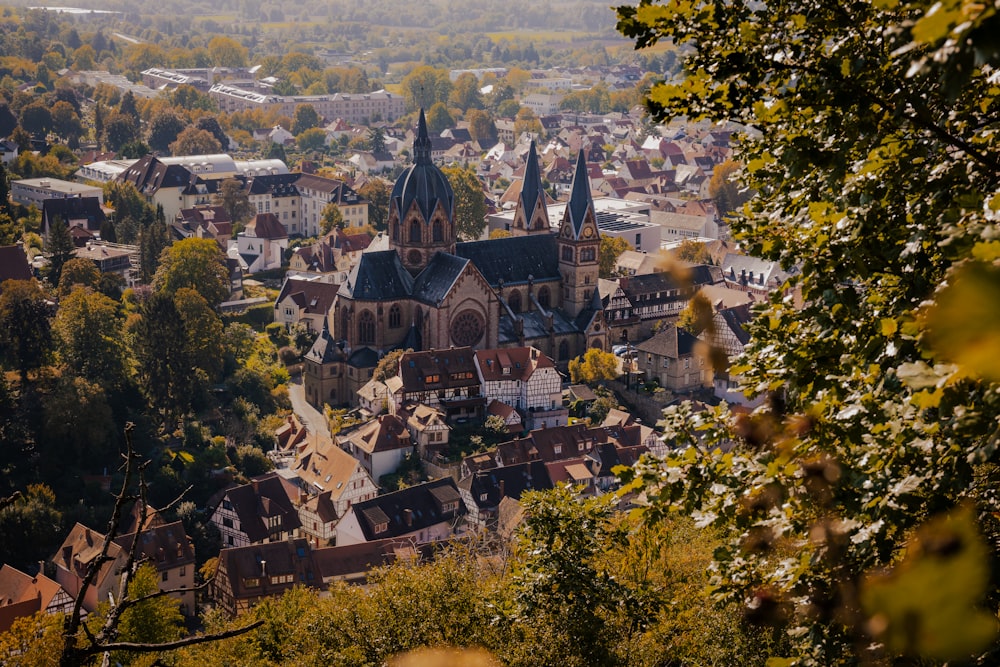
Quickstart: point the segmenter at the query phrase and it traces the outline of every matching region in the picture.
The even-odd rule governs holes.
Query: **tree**
[[[43,136],[52,129],[52,115],[49,106],[40,99],[23,107],[20,113],[20,124],[26,131],[35,136]]]
[[[73,105],[63,100],[58,100],[51,108],[52,128],[55,133],[68,141],[78,140],[84,131],[79,115]]]
[[[0,509],[0,539],[5,546],[5,563],[24,571],[33,571],[39,561],[49,557],[53,549],[57,549],[61,540],[62,522],[62,515],[56,502],[56,496],[52,489],[44,484],[31,484],[11,502]]]
[[[217,380],[222,372],[223,350],[222,338],[223,330],[222,321],[204,298],[196,290],[183,286],[174,293],[175,306],[184,324],[187,355],[193,367],[202,370],[210,382]]]
[[[343,216],[338,206],[334,203],[330,201],[323,209],[321,214],[320,229],[322,234],[325,235],[336,228],[343,227],[344,223]]]
[[[634,249],[628,241],[621,237],[614,237],[606,235],[601,235],[600,239],[599,254],[599,277],[606,279],[612,279],[620,275],[616,267],[617,260],[623,252]]]
[[[424,65],[415,68],[403,78],[400,84],[409,110],[429,109],[437,102],[447,102],[452,88],[448,71]]]
[[[702,292],[698,292],[692,298],[678,316],[676,326],[687,331],[694,336],[698,337],[705,331],[711,329],[714,311],[712,303]]]
[[[455,197],[455,221],[457,233],[460,238],[466,240],[478,240],[487,226],[486,217],[487,212],[486,197],[483,187],[475,173],[470,167],[453,166],[442,169],[452,186]]]
[[[460,75],[454,83],[448,98],[448,105],[454,108],[458,108],[464,112],[473,109],[481,109],[485,106],[480,90],[479,82],[474,74],[467,72]]]
[[[165,423],[176,417],[182,416],[189,410],[197,379],[191,371],[192,367],[185,339],[186,331],[171,294],[158,290],[142,306],[140,316],[130,323],[134,355],[136,359],[139,383],[151,405],[155,406],[162,415]]]
[[[230,38],[223,36],[216,36],[211,39],[208,44],[208,49],[212,63],[217,66],[233,68],[237,68],[246,66],[247,60],[247,49],[238,42]]]
[[[217,116],[207,115],[199,118],[195,125],[199,129],[209,132],[219,143],[221,147],[225,148],[229,146],[229,140],[219,122]]]
[[[175,141],[168,146],[173,155],[200,155],[219,154],[223,148],[211,133],[193,126],[189,126],[180,133]]]
[[[604,380],[614,380],[618,375],[618,359],[612,353],[603,351],[597,348],[590,348],[581,356],[571,360],[569,364],[569,370],[572,382],[577,383],[595,384]]]
[[[715,203],[717,211],[720,217],[725,217],[742,205],[749,198],[741,191],[735,178],[740,168],[739,164],[732,160],[727,160],[714,167],[709,185],[709,195]]]
[[[300,150],[305,152],[318,151],[322,151],[326,145],[326,133],[322,128],[314,127],[303,132],[296,136],[296,142]]]
[[[126,374],[126,352],[122,336],[122,319],[115,301],[106,296],[87,287],[76,285],[62,299],[53,324],[53,331],[61,360],[75,374],[89,381],[108,387],[121,386]]]
[[[488,112],[478,109],[470,109],[466,115],[466,120],[468,121],[470,134],[474,140],[483,146],[492,145],[497,141],[497,128],[492,118]]]
[[[34,281],[7,280],[3,283],[0,292],[0,354],[19,371],[22,383],[26,384],[29,370],[38,368],[44,364],[51,350],[51,330],[49,306],[44,294]]]
[[[170,237],[165,223],[159,219],[141,228],[138,235],[139,255],[139,279],[145,284],[151,283],[155,277],[163,251],[170,245]]]
[[[712,263],[712,257],[705,243],[691,239],[684,239],[677,248],[675,253],[678,260],[695,264],[708,264]]]
[[[139,137],[139,123],[129,115],[118,112],[112,112],[102,120],[103,129],[102,136],[104,145],[110,150],[117,151],[130,142],[136,141]]]
[[[373,228],[379,231],[385,231],[387,227],[387,220],[391,190],[387,182],[382,179],[375,177],[368,180],[358,189],[358,193],[368,201],[368,221]]]
[[[780,294],[769,300],[751,326],[746,363],[737,367],[751,393],[770,393],[769,401],[753,415],[735,418],[724,408],[697,417],[683,406],[665,414],[667,432],[681,452],[639,472],[636,485],[656,489],[652,516],[680,510],[727,535],[712,564],[718,597],[745,605],[747,620],[786,631],[791,645],[776,663],[996,662],[996,583],[970,563],[996,557],[996,524],[989,508],[997,502],[995,418],[1000,411],[996,354],[997,321],[979,305],[992,301],[1000,283],[991,231],[997,217],[1000,153],[990,139],[999,92],[991,81],[998,54],[989,42],[1000,20],[991,9],[917,3],[856,3],[850,7],[783,0],[763,7],[745,4],[658,7],[650,3],[618,8],[619,27],[642,48],[665,38],[687,51],[683,77],[653,87],[646,104],[655,118],[730,119],[755,128],[738,146],[744,187],[758,193],[732,225],[750,254],[802,269],[786,286],[800,292],[802,306]],[[712,451],[725,442],[742,444],[731,456]]]
[[[385,139],[385,133],[383,128],[379,127],[371,127],[368,134],[369,145],[371,152],[375,154],[380,154],[386,152]]]
[[[427,127],[430,134],[436,136],[446,129],[454,125],[454,120],[445,105],[440,102],[436,102],[426,114]]]
[[[99,284],[101,275],[94,262],[88,259],[75,258],[69,260],[64,264],[58,285],[60,296],[67,296],[76,285],[93,288]]]
[[[317,128],[320,124],[322,120],[315,108],[310,104],[301,104],[296,106],[291,129],[292,134],[298,135],[310,129]]]
[[[520,107],[516,113],[515,118],[515,136],[519,137],[525,132],[537,135],[543,135],[543,129],[541,123],[532,109],[528,107]]]
[[[229,272],[223,255],[216,242],[210,239],[189,238],[177,242],[164,252],[162,260],[153,280],[154,289],[171,296],[180,288],[189,287],[197,291],[213,309],[229,296]]]
[[[59,284],[62,269],[65,263],[72,259],[75,252],[75,247],[66,222],[59,216],[55,216],[50,224],[48,235],[46,239],[45,248],[49,261],[47,277],[50,283],[54,286]]]
[[[188,123],[171,110],[163,110],[150,120],[147,138],[149,145],[152,149],[161,153],[168,153],[170,144],[176,142],[179,135],[188,127]]]
[[[230,178],[222,181],[219,187],[218,192],[213,198],[213,203],[223,207],[235,225],[243,227],[256,213],[256,209],[249,199],[248,193],[243,182],[235,178]]]

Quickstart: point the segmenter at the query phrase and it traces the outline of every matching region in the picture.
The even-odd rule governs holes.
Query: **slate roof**
[[[353,505],[351,510],[356,514],[366,541],[402,536],[417,531],[463,516],[467,512],[451,476],[441,479],[414,486]],[[457,510],[449,512],[442,512],[445,503],[457,503]],[[387,523],[387,530],[375,534],[374,527],[380,523]]]
[[[322,578],[316,565],[307,538],[297,538],[291,540],[222,549],[219,555],[219,574],[229,581],[234,599],[240,599],[278,596],[297,585],[321,586]],[[291,582],[276,578],[291,574]],[[246,585],[250,579],[255,580],[253,587]],[[222,582],[217,582],[215,588],[220,589]]]
[[[494,381],[512,381],[519,380],[528,381],[535,369],[554,367],[552,360],[534,347],[521,347],[485,350],[481,350],[474,352],[483,382]]]
[[[421,108],[417,135],[413,145],[414,163],[396,181],[390,197],[390,209],[396,207],[399,219],[403,220],[413,204],[417,204],[425,221],[429,222],[434,209],[440,203],[449,219],[453,217],[454,205],[454,192],[446,176],[431,160],[432,141],[428,135],[424,113]]]
[[[539,312],[534,310],[517,314],[513,319],[508,315],[501,316],[498,325],[498,339],[500,343],[510,343],[519,341],[519,336],[514,322],[519,318],[523,323],[523,334],[526,341],[548,337],[549,333],[545,316]],[[552,310],[553,325],[556,335],[577,332],[582,330],[575,322],[568,319],[561,311]]]
[[[314,561],[324,580],[343,579],[365,581],[369,571],[375,568],[390,564],[407,555],[416,555],[412,542],[408,540],[400,540],[390,538],[355,544],[322,548],[313,550]]]
[[[89,231],[99,231],[102,225],[107,219],[105,214],[97,197],[70,197],[68,198],[57,198],[44,200],[42,209],[43,229],[47,231],[51,225],[55,216],[59,216],[69,226],[70,221],[86,220],[85,228]]]
[[[183,565],[194,564],[195,556],[193,543],[187,534],[181,521],[177,521],[167,524],[163,524],[148,528],[139,533],[139,543],[137,547],[137,556],[147,558],[160,572],[175,568]],[[116,538],[113,542],[127,552],[136,538],[137,533],[132,533]]]
[[[536,460],[476,472],[459,482],[459,487],[467,491],[480,510],[490,510],[498,507],[504,497],[519,500],[525,491],[536,490],[548,490],[554,488],[544,461]],[[481,499],[484,493],[487,499]]]
[[[33,276],[25,254],[22,248],[16,245],[10,245],[8,246],[0,246],[0,283],[6,280],[31,280]]]
[[[523,182],[520,193],[519,202],[525,212],[529,216],[534,209],[540,195],[544,190],[539,169],[539,163],[536,151],[536,146],[533,139],[529,146],[529,150],[526,160]],[[545,203],[543,199],[543,210]]]
[[[362,347],[354,351],[349,357],[347,361],[348,365],[357,368],[374,368],[377,364],[379,360],[379,356],[377,352],[368,347]]]
[[[288,237],[287,232],[274,213],[257,213],[254,218],[246,224],[246,234],[255,238],[268,239],[283,239]]]
[[[229,489],[225,494],[233,506],[235,512],[239,518],[241,528],[251,542],[261,542],[269,537],[269,532],[266,521],[268,517],[281,516],[280,531],[291,532],[300,526],[298,515],[292,503],[292,499],[297,493],[293,486],[275,473],[270,473],[246,484]]]
[[[393,300],[408,298],[413,290],[414,279],[403,266],[395,250],[387,250],[363,253],[349,275],[347,280],[340,288],[340,294],[355,300],[370,301]]]
[[[465,268],[469,264],[469,260],[458,256],[442,252],[437,252],[428,264],[415,280],[412,289],[412,297],[429,305],[437,306],[444,300]]]
[[[339,289],[339,285],[317,281],[299,280],[288,278],[284,283],[275,303],[280,304],[286,299],[290,299],[300,309],[305,313],[325,315],[330,308]]]
[[[678,359],[692,354],[698,341],[696,337],[684,330],[672,325],[668,325],[653,337],[635,346],[637,350],[673,359]]]
[[[404,392],[414,392],[461,387],[476,386],[480,384],[479,375],[474,362],[475,357],[471,347],[461,347],[430,351],[405,353],[400,359],[399,368]]]
[[[579,238],[588,210],[596,218],[585,156],[584,151],[579,151],[576,169],[573,179],[570,198],[566,210],[566,216],[572,227],[574,238]]]
[[[289,173],[287,174],[275,174],[257,175],[251,178],[248,183],[248,195],[255,195],[270,194],[273,196],[295,196],[299,194],[298,190],[294,184],[299,177],[297,173]]]
[[[177,164],[166,165],[153,155],[147,155],[136,162],[118,176],[117,180],[132,183],[143,194],[152,195],[162,188],[184,188],[191,179],[191,173],[184,166]]]
[[[328,194],[328,201],[344,205],[356,205],[366,201],[361,196],[343,181],[336,179],[330,179],[310,174],[296,173],[297,178],[294,183],[302,189],[309,189]]]
[[[491,286],[497,288],[501,281],[506,285],[527,283],[530,275],[536,282],[551,279],[560,280],[556,236],[548,234],[511,237],[456,244],[456,254],[471,261]]]

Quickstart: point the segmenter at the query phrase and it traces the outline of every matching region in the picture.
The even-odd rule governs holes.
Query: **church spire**
[[[566,216],[571,224],[574,237],[579,237],[584,225],[587,213],[589,210],[595,220],[596,218],[584,152],[582,149],[579,153],[571,190],[571,196],[566,209]]]
[[[429,136],[424,111],[421,107],[419,115],[417,135],[413,145],[414,159],[414,163],[427,165],[432,164],[431,155],[431,142]]]
[[[530,214],[533,211],[540,193],[542,193],[543,189],[540,172],[539,173],[538,162],[535,143],[533,139],[530,144],[526,162],[521,193],[521,203],[526,213]]]

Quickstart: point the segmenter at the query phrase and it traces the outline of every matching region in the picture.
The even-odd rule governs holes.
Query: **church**
[[[532,143],[527,159],[522,190],[517,203],[511,237],[463,243],[457,242],[453,190],[444,173],[431,161],[431,143],[422,109],[413,148],[414,163],[397,179],[392,190],[388,220],[389,250],[363,253],[340,288],[324,322],[323,331],[303,361],[306,398],[312,405],[356,405],[356,391],[369,381],[381,356],[394,349],[430,350],[464,346],[480,349],[533,346],[552,358],[561,369],[592,346],[607,350],[608,342],[598,287],[600,240],[584,155],[579,155],[570,197],[557,234],[551,232],[536,151]]]

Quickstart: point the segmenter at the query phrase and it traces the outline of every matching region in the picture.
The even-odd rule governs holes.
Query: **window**
[[[480,502],[484,502],[487,500],[488,496],[488,494],[487,493],[484,493],[480,494]]]
[[[161,580],[164,582],[166,582],[168,578],[168,573],[169,572],[165,571],[161,573]]]
[[[573,261],[573,251],[571,247],[567,246],[563,246],[561,256],[562,261]]]
[[[181,566],[179,572],[179,576],[183,577],[184,576],[186,575],[186,566]]]
[[[401,325],[401,308],[397,305],[393,305],[389,310],[388,323],[389,328],[399,328]]]
[[[691,363],[691,359],[687,357],[684,361],[684,366],[685,370],[690,368]]]
[[[382,522],[374,525],[374,533],[379,534],[388,531],[388,522]]]
[[[415,219],[410,222],[410,228],[409,241],[412,243],[421,243],[421,235],[420,224],[418,220]]]
[[[550,292],[549,287],[543,286],[538,290],[538,301],[542,308],[546,309],[550,308]]]
[[[433,238],[432,236],[434,242],[439,242],[443,241],[443,227],[440,220],[435,220],[433,227]]]
[[[521,299],[521,295],[519,291],[515,290],[510,293],[508,300],[508,304],[511,310],[515,313],[520,313],[522,309]]]
[[[595,260],[596,253],[594,247],[586,247],[581,250],[581,262],[591,262]]]
[[[553,449],[554,453],[554,454],[558,455],[562,453],[562,449],[561,445],[554,445]]]
[[[247,588],[254,588],[260,586],[260,579],[255,577],[253,578],[248,578],[244,579],[244,586]]]
[[[636,233],[635,240],[635,247],[638,248],[641,246],[641,233]]]
[[[370,311],[364,310],[360,315],[358,319],[358,344],[363,345],[371,345],[375,343],[375,333],[376,327],[374,317]]]

